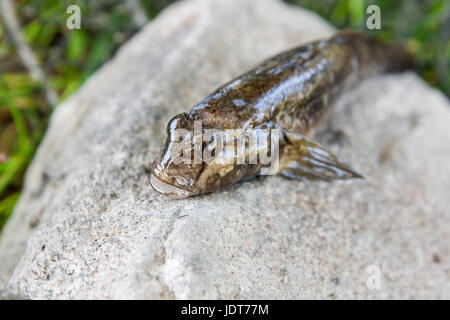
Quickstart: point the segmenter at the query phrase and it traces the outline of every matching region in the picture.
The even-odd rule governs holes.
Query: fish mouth
[[[193,193],[186,190],[173,185],[163,181],[157,177],[152,173],[150,177],[150,183],[153,189],[159,193],[160,193],[175,199],[180,199],[187,198],[193,195]]]

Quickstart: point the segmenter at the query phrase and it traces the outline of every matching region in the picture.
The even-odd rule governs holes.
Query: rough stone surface
[[[177,201],[158,195],[149,188],[148,168],[165,138],[165,125],[174,114],[190,108],[213,89],[271,55],[300,43],[329,36],[334,30],[316,15],[273,1],[186,1],[171,6],[132,39],[74,95],[60,106],[53,115],[49,130],[28,172],[24,194],[2,234],[0,245],[0,282],[3,297],[50,298],[217,298],[450,298],[449,270],[450,209],[448,197],[450,186],[450,111],[448,99],[438,91],[429,87],[413,73],[381,76],[365,82],[340,100],[323,129],[315,138],[370,177],[363,181],[352,183],[295,182],[272,176],[234,185],[219,193]],[[375,276],[380,269],[380,288],[369,276]]]

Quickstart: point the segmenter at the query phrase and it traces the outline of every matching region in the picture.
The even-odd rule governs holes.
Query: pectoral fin
[[[318,144],[299,134],[287,132],[284,136],[286,144],[281,155],[279,173],[287,178],[300,180],[301,179],[326,180],[364,178],[362,175],[343,163],[333,154]]]

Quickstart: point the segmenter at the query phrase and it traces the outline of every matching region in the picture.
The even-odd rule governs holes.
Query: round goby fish
[[[153,188],[158,192],[173,198],[183,198],[215,191],[241,180],[262,174],[280,174],[290,179],[316,179],[327,180],[361,178],[363,177],[323,147],[308,138],[322,121],[327,112],[339,95],[355,86],[358,82],[375,74],[387,72],[400,72],[412,66],[412,56],[400,47],[385,44],[373,37],[354,31],[341,31],[329,39],[310,43],[281,53],[269,59],[214,91],[188,113],[181,113],[170,120],[167,127],[167,140],[160,155],[152,164],[150,181]]]

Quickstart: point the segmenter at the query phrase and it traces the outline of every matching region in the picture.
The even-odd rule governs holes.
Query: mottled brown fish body
[[[360,81],[378,73],[403,71],[412,65],[412,57],[400,47],[385,44],[375,38],[353,31],[342,31],[329,39],[315,42],[292,49],[268,59],[253,69],[222,86],[208,96],[188,113],[183,113],[173,118],[168,124],[168,139],[161,155],[154,163],[152,169],[152,186],[159,192],[175,198],[182,198],[202,193],[211,192],[254,174],[259,169],[252,166],[227,168],[227,174],[223,174],[224,168],[210,167],[206,164],[174,164],[171,160],[172,145],[171,134],[176,129],[184,129],[192,132],[195,120],[200,120],[204,129],[279,129],[284,133],[279,142],[282,148],[280,153],[282,167],[279,173],[291,179],[312,178],[322,178],[327,180],[360,177],[357,173],[338,161],[336,157],[321,147],[306,138],[321,122],[329,108],[340,94]],[[320,163],[320,167],[314,167],[313,162]],[[318,153],[311,152],[315,149]]]
[[[353,86],[359,81],[378,73],[402,71],[411,65],[411,58],[403,49],[387,45],[372,37],[354,31],[343,31],[330,39],[319,41],[292,49],[272,57],[256,67],[219,88],[195,107],[189,114],[194,119],[201,119],[205,127],[226,129],[231,128],[253,128],[262,125],[269,125],[272,120],[289,129],[293,129],[302,134],[307,134],[328,107],[332,105],[333,100],[346,88]]]

